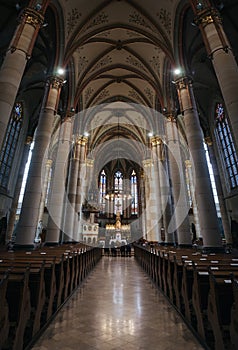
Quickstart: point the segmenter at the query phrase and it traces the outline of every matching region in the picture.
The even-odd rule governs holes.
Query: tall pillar
[[[145,187],[146,209],[146,213],[145,217],[146,221],[146,236],[148,241],[159,241],[159,228],[161,228],[159,221],[158,206],[158,199],[156,195],[159,184],[158,183],[153,175],[155,175],[154,168],[153,159],[147,159],[143,161],[143,165],[145,177]],[[158,175],[157,178],[158,181]]]
[[[152,176],[153,180],[151,179],[153,182],[153,190],[152,188],[150,189],[154,191],[155,195],[155,203],[156,207],[157,223],[156,227],[158,238],[158,242],[161,243],[164,241],[164,237],[161,235],[163,227],[163,219],[164,207],[162,207],[161,188],[160,180],[159,163],[159,150],[160,140],[159,136],[153,136],[155,137],[151,137],[152,159],[153,157],[152,172]]]
[[[199,223],[198,211],[195,194],[194,181],[192,168],[192,164],[190,160],[185,160],[185,164],[187,171],[188,176],[190,193],[191,193],[192,203],[193,213],[194,223],[196,231],[196,237],[198,240],[201,236],[200,224]]]
[[[58,244],[60,240],[60,234],[62,229],[63,219],[63,209],[66,196],[65,186],[66,180],[68,162],[68,158],[70,150],[71,139],[72,131],[72,118],[68,113],[62,120],[60,129],[59,133],[59,137],[57,145],[57,152],[56,157],[54,161],[52,179],[52,183],[50,191],[50,197],[48,207],[49,217],[47,226],[46,243],[48,245],[54,244]]]
[[[75,210],[77,214],[78,212],[78,218],[77,216],[75,217],[74,228],[74,235],[79,238],[76,240],[81,240],[80,234],[79,229],[80,231],[80,226],[82,210],[82,205],[85,198],[85,192],[86,170],[86,160],[87,148],[88,138],[82,135],[78,137],[78,141],[80,145],[79,160],[79,164],[77,178],[77,184],[76,197]]]
[[[223,228],[226,241],[226,244],[230,245],[232,244],[232,240],[231,227],[228,216],[227,209],[225,203],[224,198],[221,181],[218,169],[218,166],[216,158],[212,141],[210,137],[205,137],[205,141],[208,147],[208,150],[211,163],[213,170],[216,187],[218,198],[220,209],[222,221]]]
[[[17,229],[16,242],[16,247],[33,246],[39,213],[40,203],[42,192],[42,177],[45,171],[45,164],[50,140],[55,118],[59,96],[63,82],[62,78],[52,77],[47,81],[45,95],[45,102],[41,110],[35,136],[35,140],[31,163],[29,170],[23,202],[19,221]]]
[[[190,0],[194,12],[196,16],[195,18],[195,22],[200,28],[208,55],[211,59],[219,84],[224,100],[228,114],[235,144],[237,150],[238,144],[238,117],[237,119],[238,111],[238,101],[237,97],[238,85],[238,67],[229,42],[225,34],[222,24],[221,16],[217,10],[211,6],[210,2],[207,0],[199,1],[200,5],[194,0]]]
[[[189,149],[191,156],[191,161],[193,162],[195,175],[195,193],[198,210],[199,220],[204,248],[216,248],[220,249],[222,246],[222,241],[220,236],[217,216],[210,179],[203,142],[203,136],[199,121],[199,119],[194,97],[191,83],[186,76],[181,78],[177,79],[176,84],[180,105],[180,109],[184,116],[185,130]]]
[[[32,137],[28,136],[25,143],[19,171],[18,176],[14,193],[14,197],[13,199],[11,208],[7,227],[6,240],[7,242],[12,240],[12,235],[14,230],[14,226],[16,219],[16,215],[18,203],[22,185],[25,168],[28,159],[30,148],[32,141]]]
[[[13,38],[8,49],[0,71],[0,109],[1,113],[0,122],[0,148],[1,150],[4,140],[5,134],[15,100],[27,62],[31,57],[32,51],[39,31],[44,20],[44,14],[48,1],[43,1],[41,8],[35,9],[35,1],[30,1],[29,7],[25,8],[21,14],[19,21],[19,25],[17,27]]]
[[[169,232],[168,230],[168,226],[172,216],[172,214],[171,216],[172,210],[171,205],[172,207],[171,198],[171,193],[169,183],[169,178],[168,167],[166,157],[166,152],[164,142],[161,137],[158,139],[157,154],[159,165],[159,177],[161,197],[162,212],[163,218],[163,226],[165,233],[165,244],[174,244],[175,242],[175,236],[174,232]]]
[[[168,152],[169,158],[170,172],[172,181],[172,186],[174,198],[174,214],[169,225],[168,230],[171,233],[177,231],[178,244],[181,246],[191,246],[192,243],[190,231],[188,214],[189,208],[187,189],[185,178],[185,171],[182,157],[180,147],[181,143],[180,143],[177,125],[177,121],[175,117],[170,113],[167,117],[166,127],[167,137]]]
[[[76,206],[77,186],[79,166],[80,148],[81,146],[78,138],[76,138],[73,147],[69,164],[67,191],[66,195],[67,195],[65,210],[64,215],[64,223],[63,234],[68,237],[69,240],[72,239],[76,241],[79,239],[74,231],[74,224],[79,215],[76,211]]]

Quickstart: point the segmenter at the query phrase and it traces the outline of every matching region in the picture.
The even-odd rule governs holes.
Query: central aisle
[[[69,349],[91,350],[95,349],[106,350],[118,349],[131,350],[141,349],[152,350],[160,349],[165,350],[204,349],[194,337],[181,318],[165,298],[154,286],[133,258],[115,257],[103,257],[80,288],[74,293],[72,297],[64,306],[33,348],[35,350]]]

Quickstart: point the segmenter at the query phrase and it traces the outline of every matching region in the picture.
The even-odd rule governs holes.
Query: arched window
[[[222,103],[217,103],[215,110],[216,130],[218,138],[219,139],[227,172],[230,182],[231,188],[234,188],[238,186],[238,168],[237,166],[238,160],[232,136],[227,118],[226,119],[224,108]]]
[[[1,153],[0,158],[0,187],[7,188],[10,176],[11,168],[13,164],[14,157],[22,125],[23,113],[22,103],[17,102],[13,109],[6,133],[5,140]]]
[[[102,170],[100,174],[99,193],[100,192],[99,196],[100,196],[99,200],[100,204],[100,209],[102,213],[105,213],[105,203],[106,187],[106,179],[107,181],[106,175],[104,170]]]
[[[115,214],[119,211],[121,215],[122,214],[123,208],[123,198],[121,194],[122,194],[123,190],[123,174],[118,170],[117,170],[114,175],[114,192],[118,194],[119,195],[115,197],[114,206],[114,212]]]
[[[131,174],[131,193],[132,197],[131,208],[131,214],[133,215],[137,215],[138,213],[138,200],[137,183],[137,176],[135,171],[133,170]]]

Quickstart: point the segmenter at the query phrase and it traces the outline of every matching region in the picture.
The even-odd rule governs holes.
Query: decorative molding
[[[154,31],[154,30],[150,24],[138,13],[134,11],[133,13],[129,15],[129,22],[132,23],[136,24],[152,31]]]
[[[109,15],[104,12],[103,12],[99,14],[88,24],[88,26],[84,29],[87,30],[95,26],[97,26],[103,24],[108,23],[109,20],[108,19]]]
[[[153,56],[149,61],[151,65],[154,69],[158,75],[159,77],[160,75],[160,57],[158,56]]]
[[[159,13],[157,15],[159,18],[162,24],[166,30],[169,35],[171,35],[172,26],[171,13],[165,9],[163,9],[161,8]]]
[[[85,103],[86,105],[92,95],[94,91],[94,89],[90,87],[88,87],[85,92],[85,96],[84,94],[85,99]]]
[[[146,73],[146,70],[142,63],[138,60],[132,56],[130,55],[126,58],[126,62],[137,68],[141,70],[144,70]]]
[[[77,24],[79,19],[82,15],[78,10],[77,8],[73,8],[71,11],[71,12],[72,13],[68,12],[67,22],[66,20],[67,26],[67,34],[69,35],[74,29]]]
[[[137,100],[138,101],[143,104],[143,101],[139,95],[135,90],[130,90],[128,94],[128,96],[132,98]]]
[[[109,55],[105,57],[104,57],[96,64],[92,70],[92,72],[103,67],[104,66],[109,64],[112,63],[112,59]]]
[[[106,98],[110,96],[110,94],[109,90],[105,89],[101,91],[97,98],[94,102],[95,103],[97,103],[101,100]]]
[[[152,104],[153,104],[153,100],[154,96],[153,91],[148,87],[147,86],[144,90],[145,94],[148,98],[151,103]]]
[[[81,71],[86,67],[88,63],[88,59],[84,56],[80,56],[78,59],[79,75]]]

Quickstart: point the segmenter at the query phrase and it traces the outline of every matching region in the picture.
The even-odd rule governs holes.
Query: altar
[[[129,224],[121,224],[120,212],[118,211],[116,215],[116,220],[115,224],[106,224],[106,236],[110,238],[109,241],[109,246],[113,245],[118,247],[124,244],[125,245],[129,242],[131,237],[130,226]]]

